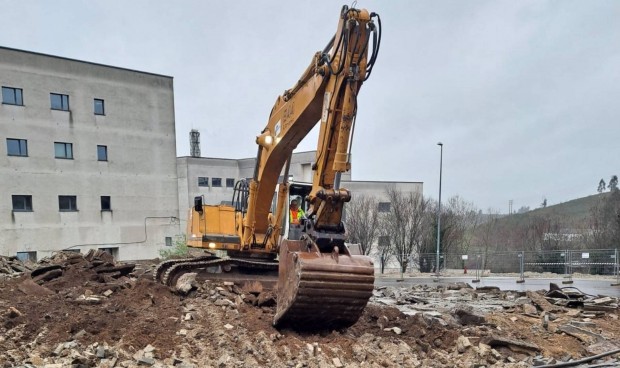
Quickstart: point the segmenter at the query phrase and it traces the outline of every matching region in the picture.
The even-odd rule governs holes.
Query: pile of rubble
[[[619,298],[589,295],[571,287],[561,288],[551,283],[549,291],[501,291],[495,287],[481,287],[474,289],[463,282],[442,287],[434,287],[423,285],[415,285],[409,288],[394,288],[382,287],[375,290],[372,302],[395,307],[408,316],[422,315],[428,318],[438,318],[448,325],[472,326],[461,330],[465,333],[457,339],[457,351],[466,351],[472,340],[482,343],[483,350],[495,348],[504,353],[504,361],[514,362],[518,359],[532,365],[552,364],[556,362],[566,362],[582,357],[620,350]],[[492,363],[498,356],[493,352],[493,358],[486,363]]]
[[[619,306],[619,299],[606,296],[598,296],[586,294],[577,288],[573,287],[559,287],[557,284],[551,283],[549,291],[545,293],[545,298],[554,305],[575,308],[580,308],[586,311],[616,311]]]
[[[405,314],[412,315],[428,312],[432,314],[441,311],[447,311],[457,304],[465,304],[482,313],[487,313],[495,311],[510,311],[518,306],[527,309],[531,314],[537,308],[543,311],[558,311],[573,308],[579,308],[585,311],[602,312],[606,311],[613,312],[619,311],[619,299],[607,296],[598,296],[586,294],[573,287],[560,287],[554,283],[550,283],[550,290],[537,292],[527,291],[501,291],[498,287],[488,286],[474,289],[468,284],[460,282],[443,286],[414,285],[408,288],[379,287],[374,290],[372,301],[377,303],[396,307]]]
[[[84,255],[77,252],[71,252],[63,251],[56,253],[51,257],[44,258],[37,263],[29,261],[23,262],[15,257],[8,257],[0,256],[0,276],[4,276],[0,280],[19,277],[28,272],[32,278],[38,285],[62,276],[66,268],[72,268],[89,269],[102,276],[103,282],[108,281],[112,278],[116,278],[127,275],[133,271],[136,265],[124,263],[116,263],[113,256],[109,253],[101,250],[91,250]]]
[[[10,257],[0,256],[0,281],[10,278],[20,276],[22,273],[31,271],[37,267],[35,263],[29,262],[23,262],[15,257]]]
[[[557,293],[501,291],[496,288],[472,288],[465,283],[439,287],[414,285],[400,288],[382,287],[377,289],[359,321],[348,329],[310,333],[274,329],[272,325],[276,300],[272,291],[260,289],[260,285],[240,287],[230,282],[198,282],[193,274],[186,274],[179,279],[174,290],[153,282],[148,272],[139,266],[130,271],[103,254],[92,253],[82,257],[69,254],[60,255],[40,264],[39,272],[24,272],[22,276],[0,282],[0,363],[0,367],[181,367],[252,367],[263,366],[286,367],[525,367],[566,362],[601,353],[613,352],[620,338],[617,298],[606,298],[583,295],[578,298],[575,290],[559,289],[568,299]],[[606,310],[585,310],[588,305],[602,305]],[[580,298],[584,304],[568,303]]]

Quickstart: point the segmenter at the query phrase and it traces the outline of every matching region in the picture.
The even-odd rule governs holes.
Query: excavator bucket
[[[273,324],[277,327],[291,327],[298,330],[334,329],[352,326],[359,318],[372,294],[374,286],[374,267],[371,257],[350,254],[346,248],[342,249],[335,247],[332,253],[321,253],[315,244],[308,246],[307,242],[301,240],[297,241],[284,240],[280,246],[279,276],[277,290],[277,309]]]

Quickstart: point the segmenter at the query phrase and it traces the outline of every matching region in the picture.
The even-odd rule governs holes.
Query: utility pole
[[[434,281],[439,281],[440,271],[440,245],[441,231],[440,233],[441,225],[441,199],[442,177],[442,167],[443,145],[442,141],[437,143],[440,147],[440,169],[439,192],[439,196],[437,216],[437,234],[436,257],[436,280]]]

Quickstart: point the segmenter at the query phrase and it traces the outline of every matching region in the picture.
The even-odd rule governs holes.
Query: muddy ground
[[[255,295],[228,284],[209,282],[200,283],[186,295],[151,281],[151,267],[139,267],[126,276],[117,272],[101,275],[91,261],[59,259],[63,274],[46,280],[32,276],[27,272],[0,281],[0,367],[144,367],[423,367],[527,367],[537,364],[549,364],[576,359],[615,349],[620,337],[620,324],[617,300],[599,300],[600,308],[549,304],[541,293],[531,294],[507,293],[492,289],[475,290],[464,284],[442,289],[426,287],[376,290],[361,319],[349,329],[305,333],[288,330],[277,330],[271,326],[276,304],[269,293]]]

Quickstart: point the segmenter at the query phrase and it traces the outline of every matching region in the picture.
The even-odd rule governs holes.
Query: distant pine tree
[[[606,188],[606,183],[602,177],[599,183],[598,188],[598,190],[597,188],[598,193],[602,193]]]
[[[617,175],[613,175],[610,180],[608,187],[612,192],[618,190],[618,177]]]

